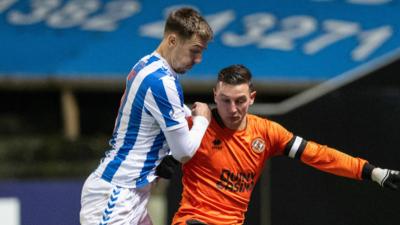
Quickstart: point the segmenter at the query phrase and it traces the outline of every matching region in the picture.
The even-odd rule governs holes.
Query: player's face
[[[218,82],[216,88],[214,88],[214,100],[217,106],[218,112],[225,126],[231,129],[236,130],[243,130],[246,126],[246,116],[249,108],[253,103],[255,98],[256,92],[250,92],[249,86],[248,84],[232,85],[221,82]]]
[[[191,39],[187,40],[183,40],[176,36],[176,43],[173,48],[171,52],[170,63],[173,70],[178,73],[182,74],[186,72],[192,68],[194,64],[201,63],[203,50],[207,47],[207,42],[202,40],[195,34]]]

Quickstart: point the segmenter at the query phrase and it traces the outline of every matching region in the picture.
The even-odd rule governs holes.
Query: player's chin
[[[189,70],[187,69],[175,69],[175,72],[179,74],[183,74],[187,72]]]
[[[236,125],[240,124],[241,123],[241,119],[236,117],[231,117],[230,119],[230,123],[235,126]]]
[[[185,73],[190,70],[192,69],[193,65],[189,65],[184,68],[182,68],[183,73]]]

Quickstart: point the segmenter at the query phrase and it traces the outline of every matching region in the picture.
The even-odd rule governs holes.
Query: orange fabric
[[[322,171],[328,172],[336,175],[355,179],[362,180],[362,170],[364,166],[367,161],[363,159],[359,158],[355,158],[332,148],[309,141],[301,157],[301,161],[305,163]]]
[[[221,128],[213,118],[198,150],[193,158],[183,166],[183,190],[181,206],[174,218],[173,224],[185,224],[186,219],[193,218],[202,221],[208,224],[217,224],[221,225],[226,224],[242,224],[244,220],[244,213],[246,212],[252,190],[261,173],[265,160],[283,149],[286,143],[292,138],[292,134],[287,131],[277,124],[273,122],[251,115],[247,118],[247,126],[245,130],[235,132],[227,128]],[[260,146],[252,148],[252,142]]]
[[[284,148],[294,135],[275,122],[252,115],[248,115],[246,129],[239,131],[234,131],[227,128],[222,128],[213,118],[198,150],[192,159],[183,166],[183,191],[180,207],[173,219],[173,225],[186,225],[185,221],[189,219],[196,219],[210,225],[238,225],[243,224],[252,191],[261,173],[265,161],[272,156],[284,154]],[[306,147],[301,158],[306,163],[325,171],[356,178],[360,178],[362,169],[363,161],[351,157],[317,144],[309,142]]]

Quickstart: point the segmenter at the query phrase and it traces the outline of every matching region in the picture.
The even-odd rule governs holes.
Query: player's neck
[[[238,126],[231,127],[230,129],[238,131],[242,131],[242,130],[246,129],[247,123],[247,116],[245,116]]]
[[[166,41],[162,41],[156,50],[157,53],[167,61],[170,66],[170,62],[169,58],[170,58],[168,49],[167,48],[167,43],[164,42]]]

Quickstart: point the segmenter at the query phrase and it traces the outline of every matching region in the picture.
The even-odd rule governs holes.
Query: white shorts
[[[81,196],[81,202],[80,221],[81,225],[152,225],[152,223],[147,210],[147,206],[150,196],[151,185],[147,185],[146,187],[140,189],[132,188],[124,188],[113,185],[92,173],[84,183]]]

